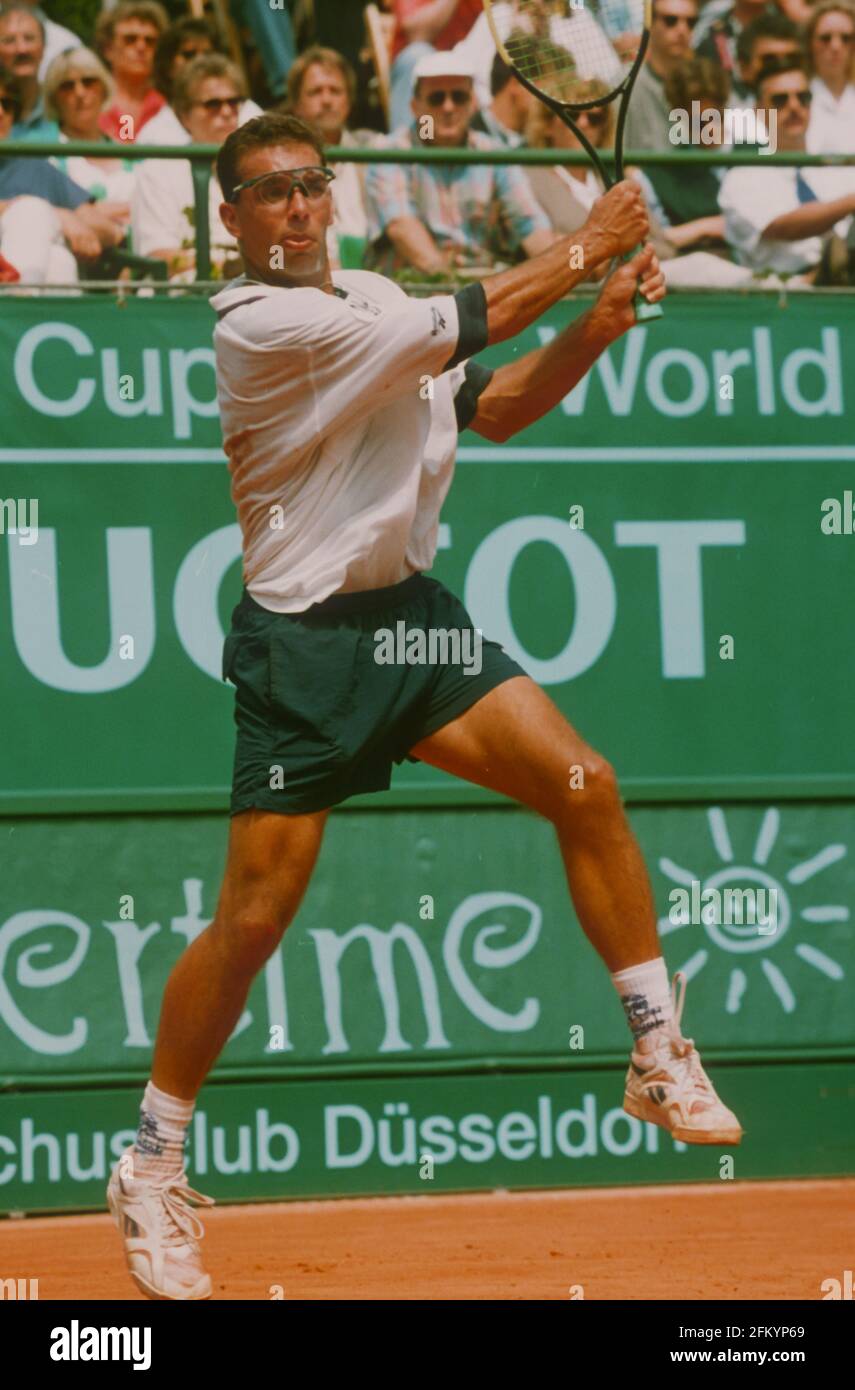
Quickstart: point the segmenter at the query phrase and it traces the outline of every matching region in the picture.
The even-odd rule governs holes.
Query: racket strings
[[[599,0],[588,0],[575,6],[568,0],[506,0],[498,4],[494,1],[490,8],[497,39],[508,60],[526,79],[552,99],[572,106],[580,100],[577,91],[579,83],[594,80],[604,83],[610,94],[616,94],[631,68],[635,55],[624,39],[619,53],[608,34]]]

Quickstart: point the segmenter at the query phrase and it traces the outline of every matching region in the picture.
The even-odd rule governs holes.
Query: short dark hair
[[[805,64],[802,59],[791,58],[780,56],[774,56],[764,62],[757,76],[754,86],[755,96],[759,97],[762,84],[771,78],[792,71],[799,71],[808,81],[808,76]]]
[[[173,22],[161,36],[156,49],[153,70],[153,78],[155,86],[162,94],[169,98],[171,94],[171,68],[177,53],[187,38],[205,38],[211,43],[213,52],[223,52],[217,33],[212,25],[205,19],[187,15]]]
[[[799,28],[789,18],[777,11],[769,13],[762,13],[742,29],[737,39],[736,52],[739,63],[746,64],[750,62],[754,44],[759,38],[771,38],[783,40],[792,40],[797,47],[801,48]]]
[[[239,168],[241,158],[252,150],[279,145],[298,144],[308,145],[317,152],[319,163],[325,164],[325,154],[319,134],[313,126],[294,116],[276,112],[266,113],[247,122],[229,135],[221,147],[217,157],[217,174],[224,200],[230,203],[233,199],[235,187],[242,181]]]
[[[13,116],[15,121],[19,120],[23,105],[23,92],[20,80],[10,69],[0,65],[0,92],[14,103]]]

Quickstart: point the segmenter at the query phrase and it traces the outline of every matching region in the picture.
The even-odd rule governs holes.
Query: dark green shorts
[[[401,763],[415,744],[461,714],[495,686],[525,672],[499,645],[478,635],[464,606],[439,582],[417,573],[396,586],[360,593],[335,595],[299,614],[278,614],[262,607],[246,591],[234,611],[223,653],[223,676],[236,686],[235,718],[237,733],[230,811],[231,816],[253,807],[293,814],[322,810],[357,794],[388,789],[393,762]]]

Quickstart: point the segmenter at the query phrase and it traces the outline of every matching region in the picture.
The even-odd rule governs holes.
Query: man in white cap
[[[363,265],[390,275],[407,266],[431,273],[469,265],[487,268],[543,252],[556,238],[521,169],[499,165],[372,164],[365,179],[370,244]],[[467,60],[451,52],[434,52],[423,58],[415,68],[410,125],[391,132],[388,143],[391,148],[418,147],[495,149],[496,142],[470,127],[476,108],[472,68]]]
[[[390,95],[390,111],[389,128],[393,130],[406,123],[414,70],[419,61],[431,51],[450,51],[464,38],[483,15],[482,0],[387,0],[386,8],[391,11],[395,21],[391,50]]]

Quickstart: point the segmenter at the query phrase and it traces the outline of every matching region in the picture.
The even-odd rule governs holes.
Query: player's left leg
[[[501,793],[540,813],[555,826],[577,915],[585,932],[612,973],[659,955],[653,895],[640,850],[626,819],[612,767],[576,732],[545,693],[527,677],[515,677],[497,686],[461,715],[410,750],[418,758],[462,778]]]
[[[458,717],[417,743],[410,752],[422,761],[517,800],[550,820],[555,827],[576,911],[584,931],[612,973],[635,1039],[624,1103],[630,1113],[666,1127],[679,1139],[701,1143],[739,1142],[742,1131],[735,1117],[717,1098],[691,1042],[678,1031],[683,999],[668,998],[651,887],[641,852],[627,820],[612,766],[575,731],[546,694],[529,677],[519,676],[500,683]]]

